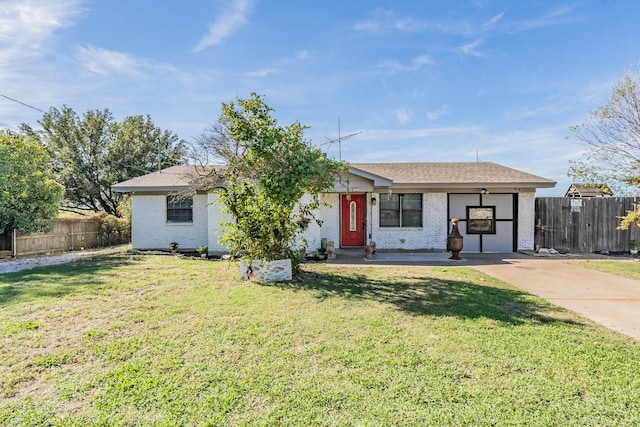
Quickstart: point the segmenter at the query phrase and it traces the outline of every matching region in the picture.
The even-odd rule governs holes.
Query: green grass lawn
[[[614,274],[636,280],[640,280],[640,262],[634,261],[630,261],[626,260],[596,260],[574,261],[570,262],[571,264],[582,267]]]
[[[238,264],[184,259],[171,256],[138,256],[117,254],[66,265],[0,275],[0,425],[17,426],[77,425],[160,426],[569,426],[636,426],[640,424],[640,343],[581,318],[469,268],[337,267],[322,264],[304,265],[304,278],[291,283],[263,285],[238,280]]]

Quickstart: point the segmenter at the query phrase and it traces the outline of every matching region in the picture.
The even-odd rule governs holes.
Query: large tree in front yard
[[[271,260],[289,258],[296,259],[292,246],[320,205],[319,194],[333,187],[336,178],[346,176],[347,164],[329,159],[324,153],[304,140],[305,127],[297,122],[287,126],[280,126],[271,116],[272,110],[259,95],[254,93],[248,98],[222,104],[222,112],[216,124],[199,139],[195,157],[203,164],[213,161],[223,164],[198,177],[200,184],[208,190],[218,192],[223,211],[229,216],[222,242],[230,251],[247,259]]]
[[[36,131],[23,124],[23,131],[28,135],[38,136],[52,157],[54,172],[57,178],[65,187],[64,209],[72,211],[102,211],[118,216],[117,208],[124,194],[111,192],[111,185],[163,168],[181,163],[184,155],[184,144],[174,133],[156,127],[149,116],[128,116],[121,122],[115,121],[109,109],[88,111],[81,117],[70,108],[65,106],[60,110],[52,108],[39,123],[43,129]]]
[[[51,225],[51,219],[57,215],[64,188],[54,180],[51,171],[51,162],[44,148],[35,140],[6,131],[0,131],[0,234],[6,230],[18,230],[25,234],[46,229]]]

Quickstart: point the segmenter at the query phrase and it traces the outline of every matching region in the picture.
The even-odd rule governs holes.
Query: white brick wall
[[[210,253],[225,253],[227,249],[218,243],[221,233],[220,225],[222,214],[219,206],[213,202],[218,198],[215,194],[204,195],[199,194],[194,197],[193,210],[193,223],[166,223],[166,195],[133,195],[132,199],[132,239],[133,247],[139,249],[168,249],[169,242],[178,241],[180,249],[194,249],[202,245],[208,245]],[[423,193],[423,227],[415,228],[379,228],[379,207],[371,205],[371,196],[379,199],[387,194],[369,193],[367,203],[369,222],[366,233],[366,243],[372,238],[380,249],[423,249],[437,251],[445,251],[449,225],[447,219],[447,193]],[[308,252],[320,247],[322,238],[335,241],[336,248],[340,243],[340,193],[328,193],[322,195],[318,216],[323,222],[321,227],[315,222],[311,223],[305,233]],[[519,193],[518,218],[518,250],[532,250],[534,245],[535,192]]]
[[[447,209],[447,193],[426,193],[424,201],[424,230],[426,234],[427,249],[431,249],[437,251],[446,251],[446,239],[449,232],[448,228]]]
[[[180,249],[194,249],[202,245],[208,245],[207,226],[207,195],[196,195],[193,199],[193,223],[166,223],[166,195],[133,195],[132,197],[132,246],[136,249],[158,249],[167,250],[170,242],[178,242]]]
[[[388,228],[379,226],[379,209],[376,205],[372,210],[372,239],[376,242],[376,246],[381,249],[404,249],[408,250],[423,249],[438,251],[446,251],[447,223],[447,193],[424,193],[423,198],[423,227],[409,228]],[[377,198],[386,197],[386,194],[372,194]]]
[[[322,222],[322,226],[320,226],[314,221],[310,223],[309,228],[305,231],[304,235],[307,241],[307,251],[311,252],[320,247],[322,238],[327,238],[327,242],[333,240],[336,247],[339,247],[339,193],[328,193],[321,195],[320,202],[321,204],[317,216]]]
[[[210,254],[221,254],[228,253],[228,249],[219,242],[223,232],[222,228],[220,224],[223,222],[223,214],[220,205],[216,202],[218,198],[218,194],[210,193],[207,197],[207,214],[208,224],[207,231],[208,249]]]
[[[518,250],[534,250],[535,219],[535,193],[531,192],[519,193],[518,200]]]
[[[328,240],[334,240],[336,247],[339,243],[339,194],[335,193],[321,195],[321,205],[319,209],[318,217],[322,222],[322,228],[313,220],[303,235],[306,240],[306,247],[309,253],[313,251],[321,246],[322,237]],[[208,204],[207,208],[208,212],[208,244],[210,253],[219,254],[228,252],[226,248],[218,242],[224,230],[220,225],[223,214],[220,206],[215,202],[218,196],[214,194],[209,194],[207,200]],[[308,196],[304,196],[302,202],[308,202]],[[294,246],[302,245],[302,242],[296,242]]]

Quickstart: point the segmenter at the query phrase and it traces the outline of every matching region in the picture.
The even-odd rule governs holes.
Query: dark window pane
[[[422,227],[422,210],[403,210],[402,221],[402,227]]]
[[[402,205],[403,209],[415,210],[416,209],[422,209],[422,194],[406,194],[403,196]]]
[[[381,210],[386,209],[399,209],[399,204],[400,196],[397,194],[392,194],[391,198],[387,195],[381,195],[380,198],[380,208]]]
[[[380,210],[380,227],[399,227],[400,225],[399,217],[400,219],[399,210]]]
[[[193,204],[193,198],[185,198],[173,196],[167,196],[167,222],[192,222],[193,210],[192,206]]]

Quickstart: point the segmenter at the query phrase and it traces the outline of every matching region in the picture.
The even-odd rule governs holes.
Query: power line
[[[27,107],[46,114],[46,112],[36,107],[34,107],[30,105],[13,98],[10,97],[0,93],[0,97],[1,96],[7,99],[15,102]]]

